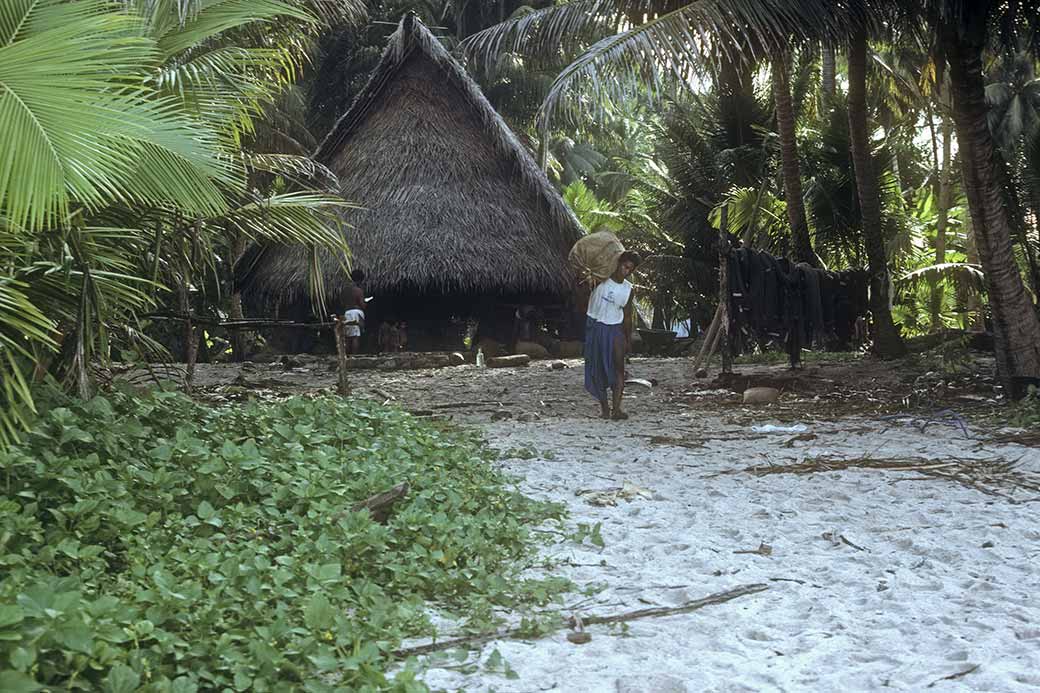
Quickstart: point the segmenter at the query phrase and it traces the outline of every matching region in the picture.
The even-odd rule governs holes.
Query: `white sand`
[[[535,641],[498,640],[481,648],[484,661],[496,648],[520,677],[432,668],[423,677],[431,687],[472,691],[760,691],[925,690],[1025,691],[1040,689],[1040,537],[1039,502],[1016,503],[943,479],[915,480],[921,473],[867,469],[800,475],[709,475],[755,464],[787,464],[815,455],[893,457],[1019,459],[1022,470],[1040,474],[1040,451],[1015,445],[980,444],[950,427],[932,426],[923,434],[906,425],[863,420],[808,424],[818,439],[784,446],[791,433],[740,439],[743,430],[701,413],[675,413],[614,425],[586,418],[484,425],[489,438],[503,451],[529,445],[542,455],[534,460],[506,460],[504,468],[521,478],[521,488],[531,496],[566,503],[575,522],[601,523],[605,549],[565,540],[547,552],[566,563],[556,570],[579,584],[606,583],[606,589],[590,599],[570,594],[565,602],[584,613],[611,614],[652,606],[673,606],[745,584],[767,583],[769,590],[690,613],[630,622],[627,634],[605,626],[591,626],[592,642],[572,645],[563,632]],[[616,507],[595,507],[574,493],[579,489],[616,487],[627,481],[654,492],[654,499],[620,500]],[[727,436],[696,449],[650,445],[653,436]],[[739,554],[765,543],[772,555]],[[823,533],[840,536],[864,550],[825,539]],[[1035,495],[1020,491],[1012,496],[1023,501]]]

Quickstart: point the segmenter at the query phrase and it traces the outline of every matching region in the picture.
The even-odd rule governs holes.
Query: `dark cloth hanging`
[[[867,284],[865,271],[853,269],[833,272],[815,268],[803,263],[793,264],[788,260],[748,248],[737,248],[730,252],[728,260],[729,283],[730,347],[736,356],[755,342],[763,348],[770,343],[782,343],[789,356],[790,366],[795,367],[801,363],[801,350],[815,346],[841,350],[852,348],[857,318],[867,315]]]

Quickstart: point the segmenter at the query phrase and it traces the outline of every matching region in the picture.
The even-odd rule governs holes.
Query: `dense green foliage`
[[[56,402],[39,420],[24,444],[0,457],[0,670],[0,690],[28,691],[40,688],[123,691],[255,690],[423,690],[408,670],[392,681],[386,678],[387,654],[403,637],[433,633],[424,609],[429,602],[448,613],[465,614],[471,627],[487,627],[494,607],[547,599],[562,585],[520,580],[518,562],[533,549],[527,526],[556,513],[517,494],[487,463],[489,452],[474,441],[393,410],[330,399],[294,399],[281,403],[205,408],[176,393],[122,395]],[[374,523],[367,510],[351,513],[352,504],[404,480],[412,487],[385,525]]]
[[[269,123],[268,112],[297,75],[305,56],[303,44],[329,20],[348,21],[363,9],[351,0],[336,4],[298,0],[125,0],[9,0],[0,10],[0,139],[5,146],[0,177],[0,446],[15,440],[29,422],[34,407],[30,382],[50,373],[84,397],[93,391],[93,369],[108,362],[113,347],[155,355],[163,350],[149,337],[143,315],[159,307],[189,312],[195,296],[226,293],[228,271],[247,240],[264,239],[346,251],[334,219],[346,201],[326,193],[335,188],[334,177],[309,159],[274,145],[277,128]],[[324,295],[316,281],[313,294],[319,305]],[[183,339],[193,342],[195,334],[188,328]]]

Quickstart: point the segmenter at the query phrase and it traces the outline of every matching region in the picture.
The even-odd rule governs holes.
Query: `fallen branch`
[[[445,409],[483,408],[491,407],[496,408],[503,406],[501,401],[467,401],[465,402],[455,402],[430,405],[430,408],[438,410]]]
[[[718,593],[675,607],[658,607],[633,611],[611,616],[598,616],[592,615],[582,619],[585,624],[603,624],[625,622],[644,618],[668,616],[691,612],[712,605],[724,603],[740,597],[768,590],[768,585],[757,583],[743,586],[724,592]],[[568,625],[573,624],[573,618],[568,620]]]
[[[373,520],[379,523],[385,522],[393,505],[406,496],[409,490],[408,482],[403,482],[386,491],[379,493],[356,504],[350,509],[353,513],[367,508]]]
[[[926,458],[876,458],[868,456],[850,459],[822,456],[805,458],[802,462],[790,464],[771,464],[721,471],[706,476],[705,478],[744,473],[760,476],[775,474],[810,474],[831,472],[849,469],[874,469],[897,472],[920,472],[931,479],[947,479],[989,495],[1003,498],[1015,502],[1030,502],[1035,499],[1020,501],[999,489],[1040,493],[1040,474],[1019,469],[1018,464],[1020,460],[1008,461],[1001,459],[956,459],[940,462]]]
[[[676,607],[658,607],[605,616],[591,615],[580,619],[584,625],[618,623],[645,618],[668,616],[691,612],[709,606],[723,603],[744,596],[764,591],[769,587],[764,584],[750,584],[724,592],[717,593]],[[390,653],[391,658],[402,659],[455,648],[461,646],[474,646],[495,640],[522,637],[532,637],[529,627],[521,627],[461,637],[409,648],[401,648]],[[574,628],[578,621],[573,616],[540,636],[567,628]]]

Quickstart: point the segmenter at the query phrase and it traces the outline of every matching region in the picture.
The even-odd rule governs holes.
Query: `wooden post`
[[[350,388],[348,379],[347,356],[346,338],[345,331],[345,318],[341,315],[334,316],[335,324],[334,330],[337,352],[338,377],[337,386],[337,394],[343,397],[349,396],[350,392]]]
[[[199,234],[200,220],[196,219],[192,227],[192,232],[189,237],[185,232],[185,238],[191,245],[182,261],[182,268],[178,290],[179,309],[185,317],[182,334],[183,342],[183,354],[186,365],[185,382],[185,391],[191,392],[193,385],[197,356],[198,343],[196,330],[192,318],[193,309],[190,299],[190,289],[192,281],[192,271],[196,256],[196,250]]]
[[[693,370],[696,377],[703,377],[697,375],[706,359],[710,361],[711,356],[716,347],[722,307],[721,300],[708,329],[705,335],[704,341],[696,358],[693,365]]]
[[[225,224],[225,234],[231,235],[231,266],[234,267],[244,254],[246,246],[246,239],[243,233],[230,230],[230,224]],[[244,331],[235,329],[230,332],[230,341],[232,352],[232,362],[242,362],[246,359],[245,349],[246,341]],[[230,301],[229,319],[234,320],[245,320],[242,302],[242,294],[235,285]]]
[[[719,304],[722,363],[722,373],[732,373],[732,356],[729,329],[730,323],[730,314],[729,307],[731,295],[728,285],[728,261],[730,249],[728,234],[728,205],[722,207],[719,241],[719,259],[720,263],[719,278]]]

